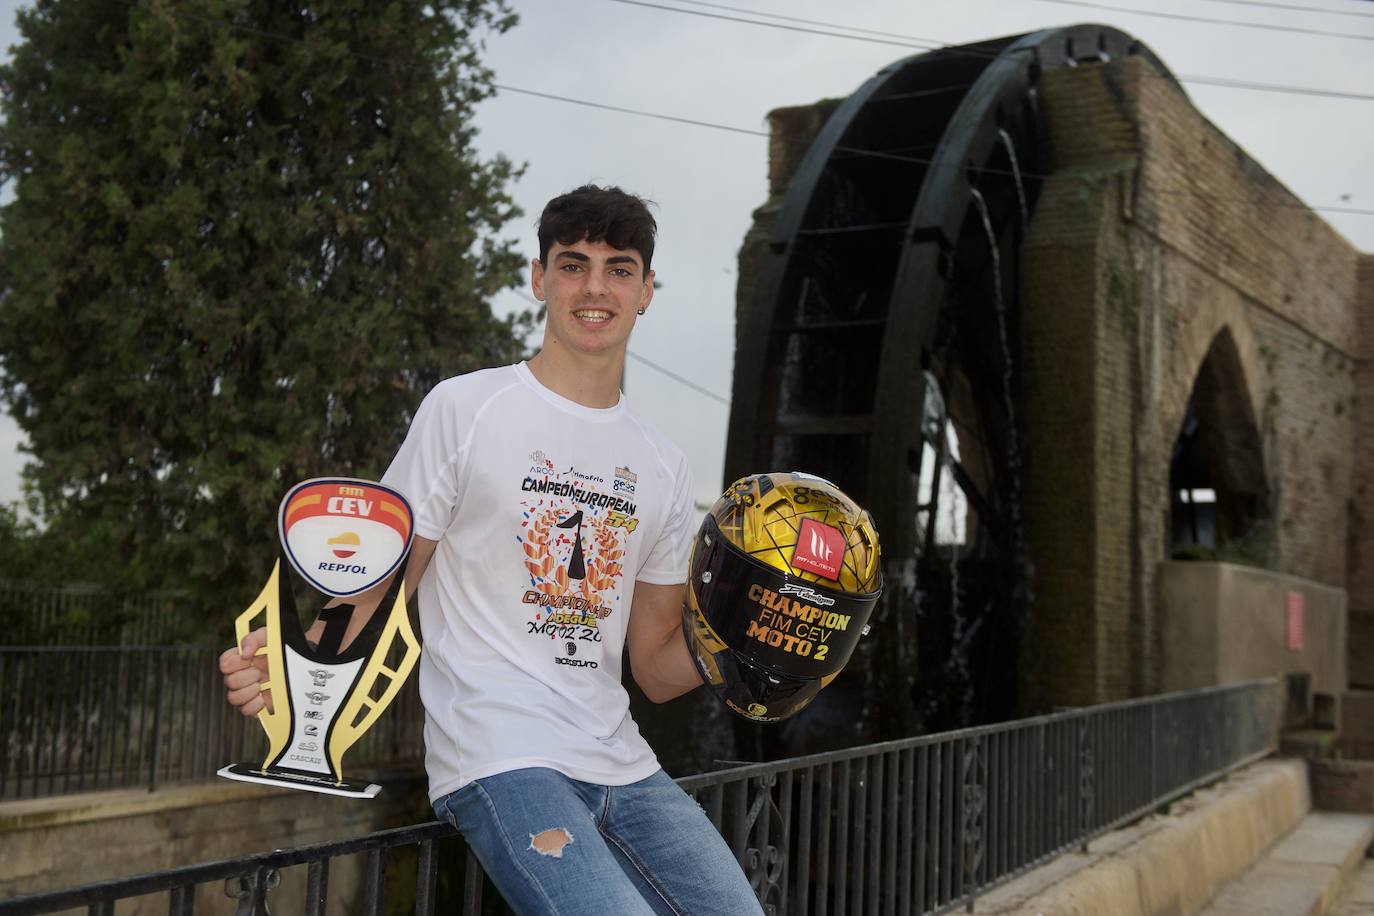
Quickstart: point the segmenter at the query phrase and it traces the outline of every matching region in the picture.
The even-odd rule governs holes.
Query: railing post
[[[158,753],[160,742],[160,729],[163,688],[166,673],[164,669],[165,659],[165,654],[161,652],[155,652],[158,659],[153,701],[153,716],[151,725],[148,779],[148,791],[152,792],[156,788]]]
[[[985,779],[984,739],[979,735],[965,741],[961,770],[961,854],[964,876],[964,885],[962,889],[967,895],[967,911],[972,913],[979,884],[979,875],[985,855]]]
[[[1088,836],[1091,831],[1095,792],[1095,750],[1090,739],[1090,715],[1084,715],[1079,720],[1078,738],[1079,750],[1078,758],[1079,780],[1079,830],[1082,840],[1080,851],[1085,854],[1088,852]]]
[[[1148,737],[1149,767],[1149,798],[1158,798],[1157,761],[1158,754],[1157,735],[1157,714],[1158,704],[1154,703],[1149,705],[1150,719]]]
[[[776,783],[776,776],[770,773],[758,778],[758,793],[749,807],[746,819],[745,836],[754,838],[757,845],[745,847],[743,852],[746,876],[761,905],[770,916],[777,911],[777,901],[781,896],[787,858],[785,845],[781,848],[772,842],[772,821],[776,818],[781,836],[782,818],[773,797],[773,789]],[[741,802],[747,800],[747,790]],[[753,780],[745,780],[746,787]],[[779,840],[785,844],[786,838]]]
[[[462,916],[479,916],[482,908],[484,872],[475,855],[469,846],[466,857]]]
[[[267,900],[267,893],[278,886],[280,882],[280,873],[277,869],[258,866],[251,874],[225,879],[225,894],[232,899],[238,899],[238,904],[233,916],[272,916]]]

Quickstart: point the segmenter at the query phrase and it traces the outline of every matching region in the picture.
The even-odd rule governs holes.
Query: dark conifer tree
[[[131,580],[188,584],[212,602],[217,617],[246,602],[264,578],[273,550],[275,506],[289,484],[316,475],[380,476],[424,393],[441,377],[519,357],[517,323],[492,317],[490,296],[518,280],[521,261],[496,234],[517,212],[506,190],[517,170],[505,159],[482,160],[473,150],[472,108],[492,92],[491,73],[480,64],[483,36],[510,28],[515,17],[501,0],[43,0],[19,15],[23,42],[1,74],[0,173],[16,195],[0,214],[0,391],[32,445],[27,481],[49,523],[71,532],[96,531]]]

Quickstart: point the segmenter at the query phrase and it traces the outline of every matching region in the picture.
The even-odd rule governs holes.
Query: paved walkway
[[[1322,916],[1331,912],[1344,891],[1353,886],[1353,879],[1369,861],[1364,857],[1374,838],[1374,816],[1318,811],[1311,813],[1249,869],[1223,890],[1198,916]],[[1360,911],[1374,916],[1373,910]]]
[[[1332,916],[1374,916],[1374,859],[1366,859],[1348,885],[1343,899],[1338,907],[1332,911]]]

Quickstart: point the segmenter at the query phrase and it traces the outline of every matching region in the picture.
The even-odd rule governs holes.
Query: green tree
[[[75,533],[92,530],[114,548],[125,583],[184,584],[212,601],[214,613],[249,600],[271,564],[275,506],[290,484],[313,475],[380,475],[424,393],[442,377],[519,358],[521,321],[492,317],[490,296],[519,280],[520,259],[496,233],[518,213],[505,188],[518,172],[506,158],[483,160],[473,150],[472,108],[492,93],[491,74],[479,61],[485,35],[510,28],[516,18],[501,0],[49,0],[19,14],[22,42],[1,74],[0,176],[16,193],[0,215],[0,392],[29,439],[34,460],[25,474],[47,520]]]

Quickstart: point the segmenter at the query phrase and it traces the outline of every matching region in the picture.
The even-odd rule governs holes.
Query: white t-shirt
[[[438,541],[433,559],[417,589],[424,645],[418,682],[426,715],[426,761],[431,799],[436,799],[478,778],[523,767],[548,766],[576,779],[608,785],[626,785],[656,772],[658,762],[629,715],[628,696],[621,683],[622,656],[636,580],[659,585],[684,583],[693,529],[690,472],[683,452],[630,413],[623,397],[613,409],[588,409],[543,387],[523,363],[447,379],[427,395],[383,481],[406,495],[415,514],[415,534]]]

